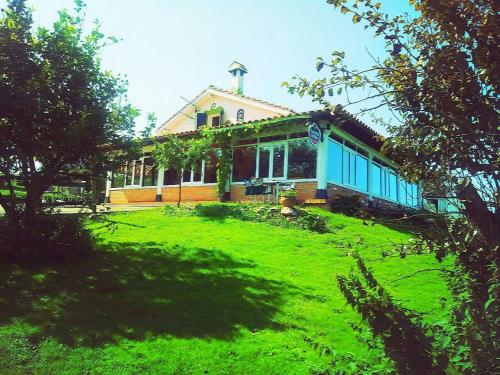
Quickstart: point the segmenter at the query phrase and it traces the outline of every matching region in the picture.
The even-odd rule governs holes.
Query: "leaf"
[[[333,89],[331,88],[328,89],[328,94],[329,96],[333,96],[334,94]]]
[[[377,3],[373,6],[377,9],[380,9],[381,5],[380,1],[379,3]]]
[[[352,18],[352,22],[355,23],[356,23],[360,22],[361,18],[358,14],[355,14]]]
[[[342,87],[341,87],[337,90],[337,94],[340,95],[342,92]]]
[[[321,71],[321,70],[324,66],[324,62],[319,61],[319,62],[316,63],[316,69],[318,72]]]
[[[343,6],[341,6],[341,13],[344,14],[348,13],[349,11],[349,9],[347,7]]]

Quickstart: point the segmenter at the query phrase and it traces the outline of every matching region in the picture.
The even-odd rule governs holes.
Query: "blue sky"
[[[354,67],[363,68],[371,63],[366,49],[376,56],[383,56],[383,39],[374,39],[370,30],[364,30],[362,24],[352,25],[349,16],[343,15],[324,0],[151,0],[134,1],[114,0],[87,0],[86,23],[90,26],[94,18],[100,20],[104,34],[122,39],[120,43],[106,48],[103,53],[103,64],[106,69],[128,76],[129,84],[129,101],[145,114],[137,121],[139,129],[144,126],[146,113],[155,112],[160,123],[186,103],[180,97],[192,98],[210,84],[224,88],[229,88],[229,74],[226,70],[233,59],[243,63],[249,71],[245,78],[244,94],[291,107],[300,112],[318,107],[308,99],[289,95],[280,83],[297,74],[312,78],[316,78],[315,59],[319,56],[327,56],[334,50],[342,50],[347,53],[348,61]],[[73,8],[73,0],[29,0],[28,4],[35,8],[34,19],[36,25],[49,26],[57,16],[57,9]],[[408,10],[407,1],[385,0],[382,7],[393,13],[401,13]],[[6,5],[6,0],[0,0],[0,7]],[[370,118],[364,118],[369,124]]]

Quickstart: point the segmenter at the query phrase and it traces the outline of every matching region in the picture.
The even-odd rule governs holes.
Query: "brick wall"
[[[110,195],[110,203],[115,204],[122,204],[144,202],[155,202],[156,194],[156,188],[146,189],[129,189],[111,190]],[[216,185],[203,185],[201,186],[182,186],[182,201],[217,201]],[[313,182],[299,182],[295,184],[297,192],[297,196],[298,200],[315,199],[317,184],[314,180]],[[231,185],[231,201],[237,201],[241,202],[254,200],[254,196],[246,196],[244,185]],[[162,202],[176,202],[178,198],[178,187],[162,187]]]
[[[203,185],[199,186],[182,186],[181,199],[183,201],[217,201],[216,186],[214,185]],[[163,187],[162,190],[162,202],[173,202],[177,201],[178,197],[178,187]]]
[[[148,188],[144,189],[130,189],[110,190],[110,203],[115,204],[122,204],[138,202],[154,202],[156,195],[156,188]]]
[[[316,180],[311,182],[299,182],[295,183],[295,187],[297,192],[297,197],[299,200],[314,199],[316,194],[317,184]],[[231,201],[241,202],[250,201],[254,201],[254,196],[245,196],[245,189],[244,185],[240,184],[231,185],[230,195],[231,197]],[[261,196],[257,196],[257,201],[260,201]]]

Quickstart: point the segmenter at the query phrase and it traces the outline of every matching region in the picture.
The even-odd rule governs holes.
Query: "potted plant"
[[[296,191],[294,190],[285,190],[280,192],[280,199],[279,201],[282,206],[291,208],[295,205],[296,201]]]

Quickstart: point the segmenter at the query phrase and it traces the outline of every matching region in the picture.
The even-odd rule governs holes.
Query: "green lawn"
[[[90,374],[191,374],[310,374],[330,370],[334,359],[349,353],[359,359],[370,359],[373,355],[364,343],[357,341],[350,322],[360,323],[360,317],[345,302],[337,287],[335,274],[348,272],[353,263],[351,252],[358,249],[390,292],[406,306],[424,313],[428,320],[442,319],[444,312],[440,296],[448,296],[446,285],[437,272],[425,272],[398,282],[393,280],[423,268],[437,267],[433,256],[381,259],[380,251],[392,243],[409,240],[408,234],[379,225],[365,226],[362,220],[326,213],[333,233],[322,234],[224,218],[163,216],[161,209],[112,214],[108,218],[116,224],[114,232],[98,229],[103,223],[91,224],[100,241],[100,252],[81,260],[53,265],[24,267],[0,264],[0,368],[2,373]]]

